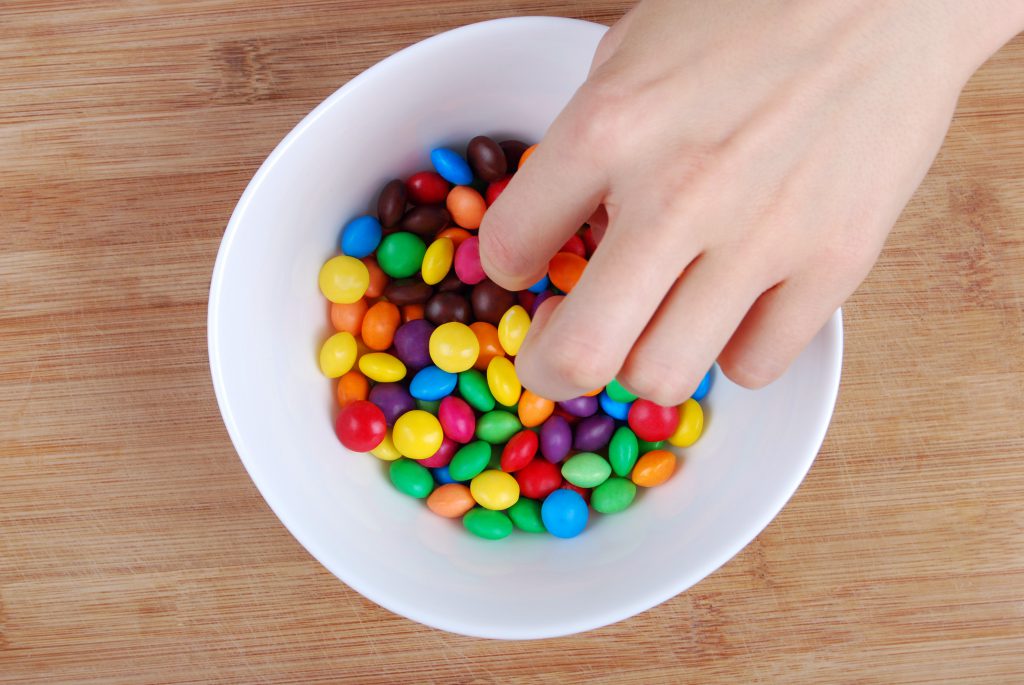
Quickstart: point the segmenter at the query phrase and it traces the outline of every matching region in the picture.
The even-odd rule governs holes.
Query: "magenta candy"
[[[454,255],[454,269],[460,280],[469,285],[474,285],[484,280],[486,276],[481,263],[479,247],[479,239],[474,235],[462,241]]]
[[[578,417],[588,417],[593,415],[598,411],[599,401],[596,396],[581,396],[565,401],[559,402],[558,406],[571,415]]]
[[[642,398],[639,398],[633,402],[627,417],[629,426],[640,439],[651,442],[665,440],[673,434],[678,426],[680,419],[680,415],[677,407],[666,407]]]
[[[594,452],[602,449],[607,446],[616,427],[614,419],[606,414],[596,414],[581,420],[575,427],[573,447],[579,451]]]
[[[438,418],[444,432],[445,436],[457,443],[468,443],[474,439],[476,424],[475,414],[469,404],[460,398],[450,395],[441,400],[438,410]]]
[[[549,462],[556,463],[561,462],[568,454],[572,445],[572,430],[565,419],[554,414],[542,424],[540,432],[540,450],[542,454]]]
[[[432,468],[438,468],[448,466],[456,451],[459,446],[457,443],[446,436],[443,438],[442,443],[437,452],[429,458],[417,461],[422,466]]]
[[[396,355],[409,369],[417,371],[433,363],[429,353],[429,340],[435,326],[425,319],[417,319],[403,324],[395,332],[393,343]]]
[[[388,426],[393,426],[395,421],[403,414],[417,408],[416,402],[402,383],[376,383],[370,391],[368,397],[369,401],[379,407],[383,413]]]

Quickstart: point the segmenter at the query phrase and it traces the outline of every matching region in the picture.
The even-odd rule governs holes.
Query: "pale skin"
[[[581,280],[566,298],[552,298],[540,307],[515,364],[524,387],[553,400],[570,399],[617,378],[630,390],[659,404],[674,405],[688,398],[715,359],[729,379],[754,389],[779,377],[869,272],[899,214],[926,173],[945,136],[959,93],[969,77],[992,53],[1024,27],[1024,0],[643,0],[608,32],[597,50],[589,78],[549,129],[540,146],[489,210],[480,229],[481,255],[487,275],[507,289],[524,289],[538,280],[563,242],[588,219],[602,239]]]

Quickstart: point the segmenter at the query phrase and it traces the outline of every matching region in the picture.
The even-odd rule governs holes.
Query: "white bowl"
[[[209,307],[209,354],[216,395],[230,436],[249,474],[274,512],[307,550],[347,585],[391,611],[436,628],[474,636],[515,639],[557,636],[595,628],[632,616],[668,599],[707,576],[751,541],[773,518],[801,482],[823,440],[837,394],[842,352],[841,320],[838,312],[783,378],[759,392],[744,391],[719,374],[707,403],[707,431],[668,484],[644,492],[627,512],[612,516],[594,515],[583,535],[571,540],[519,533],[498,542],[482,541],[391,488],[382,461],[343,449],[333,432],[333,385],[318,372],[317,351],[328,333],[327,306],[316,284],[319,266],[334,253],[341,224],[368,209],[384,181],[428,167],[428,150],[439,145],[461,146],[479,132],[537,141],[583,79],[604,26],[574,20],[534,17],[484,22],[444,33],[407,48],[361,74],[324,101],[281,142],[248,185],[227,227],[213,274]]]

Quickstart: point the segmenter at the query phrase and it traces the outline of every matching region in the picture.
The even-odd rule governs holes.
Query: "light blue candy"
[[[469,185],[473,179],[473,174],[466,160],[456,152],[447,148],[435,148],[430,155],[431,161],[438,174],[451,183],[458,185]]]
[[[707,373],[696,390],[693,392],[692,399],[699,401],[703,399],[709,392],[713,381],[712,379],[714,367],[712,367]]]
[[[628,415],[632,402],[619,402],[613,399],[603,390],[599,396],[599,403],[602,410],[606,414],[615,419],[622,420],[627,420]]]
[[[382,226],[374,216],[364,215],[351,220],[343,229],[340,241],[340,248],[343,254],[357,258],[363,258],[373,253],[379,245],[382,235]]]
[[[533,293],[538,294],[542,292],[548,288],[550,283],[549,277],[545,275],[536,283],[528,288],[529,291]]]
[[[409,392],[415,399],[430,401],[440,400],[453,392],[457,383],[458,375],[444,371],[436,366],[432,365],[424,368],[415,374],[409,386]]]
[[[586,526],[589,514],[588,505],[581,495],[575,491],[564,489],[558,489],[551,493],[544,501],[541,508],[541,517],[545,527],[551,534],[561,538],[571,538],[580,534]]]

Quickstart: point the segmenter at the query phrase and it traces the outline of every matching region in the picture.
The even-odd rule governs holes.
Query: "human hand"
[[[539,147],[487,213],[480,231],[482,261],[489,276],[504,288],[522,289],[539,280],[559,246],[588,219],[603,238],[582,278],[567,298],[552,298],[540,307],[516,363],[521,381],[534,392],[556,400],[569,399],[617,378],[629,389],[660,404],[675,405],[688,398],[715,358],[729,378],[748,387],[760,387],[779,376],[869,272],[893,223],[930,166],[948,126],[960,90],[973,70],[1020,27],[1024,10],[1020,2],[793,0],[785,3],[750,0],[644,0],[608,32],[597,50],[590,76],[552,126]]]

